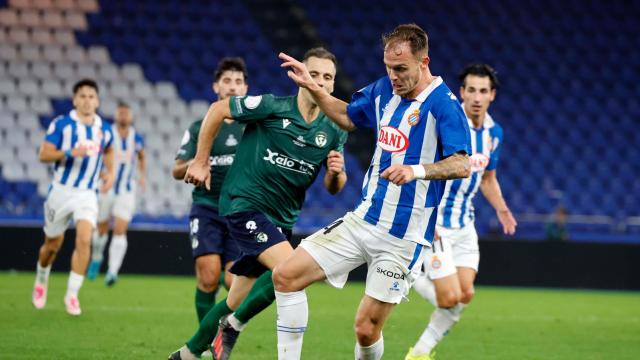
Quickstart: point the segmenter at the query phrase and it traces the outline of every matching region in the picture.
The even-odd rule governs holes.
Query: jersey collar
[[[430,85],[421,92],[415,99],[417,101],[423,103],[432,92],[439,86],[443,83],[443,82],[442,78],[438,76],[432,81]]]
[[[96,126],[101,127],[102,125],[102,121],[101,117],[97,114],[95,114],[94,121],[90,126]],[[77,114],[77,112],[75,109],[70,111],[69,115],[74,121],[79,122],[80,122],[80,120]]]
[[[495,124],[495,123],[490,114],[487,111],[483,124],[483,129],[487,129],[492,128]],[[471,119],[467,117],[468,125],[470,129],[474,129],[477,130],[477,128],[475,128],[473,123]],[[461,104],[462,106],[464,110],[464,103]]]

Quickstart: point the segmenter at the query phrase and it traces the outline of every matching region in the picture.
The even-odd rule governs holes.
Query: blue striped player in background
[[[428,326],[418,341],[406,356],[405,360],[433,360],[432,350],[458,320],[465,306],[470,303],[474,295],[474,281],[478,270],[479,256],[478,238],[474,225],[473,198],[479,188],[494,209],[505,234],[513,235],[517,224],[502,195],[496,172],[503,135],[502,129],[487,112],[491,103],[495,98],[499,83],[494,69],[485,64],[471,64],[463,69],[460,75],[461,88],[460,92],[471,133],[472,154],[470,158],[472,175],[468,178],[447,181],[444,194],[438,209],[437,232],[438,236],[427,256],[424,265],[425,271],[416,279],[415,290],[436,307]]]
[[[120,103],[117,108],[114,124],[112,128],[114,139],[113,147],[115,162],[115,180],[114,185],[108,192],[99,194],[99,207],[97,231],[94,231],[92,242],[92,258],[87,275],[87,279],[94,280],[98,274],[103,260],[103,255],[108,236],[110,218],[114,218],[113,234],[109,249],[109,258],[108,267],[105,279],[107,286],[111,286],[115,283],[127,249],[127,228],[135,212],[136,202],[135,198],[137,183],[144,192],[145,182],[145,164],[144,141],[142,135],[138,133],[132,125],[133,121],[130,106],[125,103]]]
[[[46,163],[54,163],[54,178],[44,205],[44,226],[45,240],[39,251],[36,279],[32,296],[32,304],[38,309],[42,309],[46,305],[48,280],[52,264],[64,240],[64,233],[72,219],[75,223],[76,233],[75,249],[71,259],[71,270],[64,302],[66,310],[70,315],[80,315],[81,311],[78,294],[83,282],[91,251],[91,235],[96,224],[98,212],[97,193],[101,177],[101,191],[108,191],[114,182],[112,145],[113,135],[110,126],[97,115],[96,111],[99,105],[98,86],[94,80],[84,79],[75,84],[73,88],[73,109],[68,115],[56,117],[49,126],[39,153],[39,160]],[[104,163],[105,170],[101,172]]]
[[[363,184],[362,200],[355,210],[304,240],[289,259],[275,268],[273,278],[276,291],[278,318],[277,322],[278,356],[279,360],[300,358],[304,332],[307,326],[308,310],[305,288],[315,281],[325,280],[336,288],[343,287],[351,270],[366,262],[368,267],[365,292],[356,315],[355,326],[357,340],[355,359],[381,359],[384,349],[382,328],[392,309],[406,297],[414,279],[413,270],[421,268],[424,247],[430,245],[434,235],[438,204],[444,189],[444,180],[469,176],[469,128],[460,104],[441,78],[430,74],[427,34],[415,24],[401,25],[383,37],[384,61],[388,74],[354,94],[350,105],[331,96],[314,82],[304,64],[284,54],[280,55],[284,67],[290,68],[288,75],[301,87],[308,89],[321,109],[340,127],[349,131],[359,127],[377,128],[377,145]]]

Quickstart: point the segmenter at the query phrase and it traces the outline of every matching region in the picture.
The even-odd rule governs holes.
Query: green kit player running
[[[307,190],[316,178],[323,163],[328,168],[323,183],[331,195],[340,192],[347,180],[342,152],[348,134],[339,128],[321,112],[306,89],[299,89],[297,96],[277,97],[272,95],[236,97],[214,103],[209,109],[200,132],[197,155],[187,171],[184,180],[197,186],[210,186],[211,177],[205,162],[212,140],[217,137],[223,118],[231,118],[246,125],[245,132],[236,152],[235,161],[228,173],[222,188],[219,212],[226,217],[231,237],[236,241],[241,253],[231,269],[235,277],[226,300],[219,303],[205,316],[197,332],[182,348],[171,355],[169,359],[195,359],[211,345],[220,318],[236,310],[246,298],[244,317],[240,316],[245,321],[274,302],[274,292],[270,270],[288,257],[293,251],[289,241],[291,230],[299,215]],[[329,93],[333,91],[336,68],[335,56],[323,48],[314,48],[305,53],[304,60],[315,82]],[[237,336],[237,331],[231,342],[214,350],[214,359],[226,359]],[[243,324],[235,317],[230,317],[228,323],[234,323],[240,331]]]
[[[239,253],[235,241],[230,239],[226,221],[218,212],[218,206],[220,191],[227,172],[233,163],[236,150],[243,133],[244,125],[226,118],[221,125],[218,136],[212,146],[208,159],[213,180],[209,191],[203,187],[195,187],[192,193],[193,201],[189,217],[190,221],[190,237],[197,281],[195,300],[196,311],[199,323],[214,305],[222,269],[225,270],[225,286],[229,289],[233,276],[228,274],[228,270]],[[219,100],[225,100],[232,96],[244,96],[247,92],[247,73],[245,62],[240,58],[223,58],[218,64],[214,76],[213,89]],[[173,178],[183,180],[189,164],[196,155],[198,137],[203,120],[193,122],[185,133],[173,169]]]

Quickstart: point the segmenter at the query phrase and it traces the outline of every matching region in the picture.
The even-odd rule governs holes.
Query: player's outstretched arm
[[[279,57],[283,62],[280,67],[291,69],[287,73],[290,78],[300,87],[305,88],[309,91],[318,105],[322,112],[341,128],[346,131],[351,131],[356,129],[356,127],[347,114],[347,103],[331,95],[314,81],[304,63],[303,63],[284,53],[280,53]]]
[[[324,183],[325,187],[330,194],[334,195],[342,190],[347,181],[347,176],[344,170],[344,158],[342,154],[337,151],[333,150],[328,154],[327,161],[327,170],[324,179]]]
[[[210,171],[209,156],[213,142],[218,133],[222,123],[225,118],[232,118],[229,100],[230,98],[214,102],[210,107],[202,123],[197,142],[197,151],[192,163],[188,166],[185,177],[185,182],[193,184],[197,186],[204,186],[210,190]]]
[[[515,234],[517,222],[509,209],[503,196],[501,190],[496,174],[496,170],[486,170],[483,175],[480,188],[483,194],[487,200],[495,210],[503,229],[504,234],[511,235]]]
[[[140,186],[143,191],[146,187],[146,160],[145,153],[144,149],[141,149],[138,153],[138,181]]]
[[[445,180],[461,178],[467,178],[470,174],[470,167],[469,156],[465,153],[456,153],[448,157],[435,163],[430,164],[412,165],[393,165],[382,172],[381,177],[390,181],[396,185],[402,185],[407,183],[416,179],[433,180]]]

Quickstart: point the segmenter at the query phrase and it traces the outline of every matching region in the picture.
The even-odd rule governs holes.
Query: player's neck
[[[122,125],[118,124],[117,126],[117,130],[120,136],[123,137],[127,137],[129,132],[129,126],[127,125]]]
[[[406,99],[415,99],[426,89],[427,89],[436,78],[435,76],[434,76],[427,70],[421,78],[416,86],[412,92],[405,96]]]
[[[303,96],[297,95],[297,101],[298,109],[306,123],[310,124],[317,118],[320,112],[319,107],[315,104],[309,101]]]
[[[484,121],[486,117],[486,113],[481,114],[477,115],[468,115],[465,111],[465,115],[472,121],[473,125],[473,127],[477,129],[482,127],[484,123]]]
[[[91,114],[87,115],[81,114],[80,112],[76,111],[76,114],[81,123],[85,124],[86,125],[92,125],[94,122],[95,118],[95,114]]]

